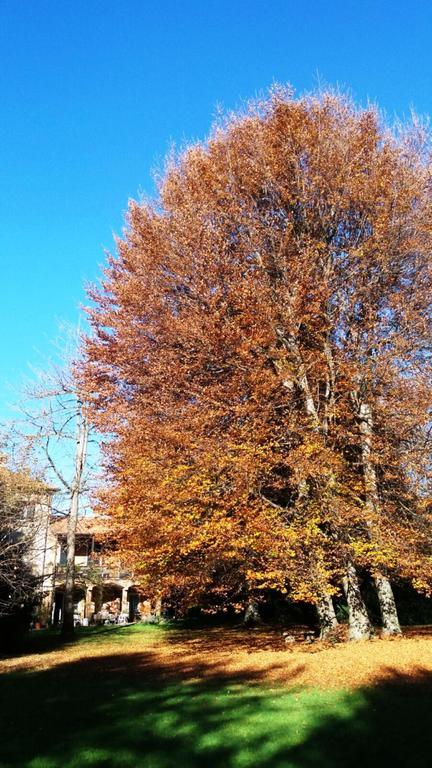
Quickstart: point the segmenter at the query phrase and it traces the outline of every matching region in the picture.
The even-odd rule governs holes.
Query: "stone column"
[[[121,603],[121,613],[129,616],[129,610],[128,591],[128,587],[124,587],[122,590]]]
[[[88,587],[86,591],[85,604],[84,613],[84,617],[89,619],[90,620],[93,607],[92,602],[92,587]]]

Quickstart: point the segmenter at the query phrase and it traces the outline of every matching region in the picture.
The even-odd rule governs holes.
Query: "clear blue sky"
[[[59,319],[75,321],[83,298],[83,281],[95,279],[104,260],[103,248],[112,248],[112,233],[120,231],[128,198],[152,191],[151,170],[159,166],[171,142],[181,143],[206,136],[217,104],[231,108],[268,87],[273,81],[290,82],[298,92],[315,87],[317,80],[349,87],[359,102],[370,98],[384,107],[390,117],[407,114],[411,106],[421,113],[431,113],[432,59],[432,4],[427,0],[155,0],[0,0],[0,239],[1,285],[0,318],[2,343],[0,373],[0,420],[8,414],[8,404],[14,399],[13,389],[50,348],[50,340],[56,336]]]

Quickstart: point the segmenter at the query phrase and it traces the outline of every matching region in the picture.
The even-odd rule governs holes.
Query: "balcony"
[[[133,577],[131,573],[119,565],[103,563],[100,557],[93,558],[80,556],[75,558],[75,578],[79,581],[84,581],[89,583],[98,584],[116,581],[129,580]],[[56,564],[55,578],[56,582],[64,581],[66,574],[66,565],[62,564]]]

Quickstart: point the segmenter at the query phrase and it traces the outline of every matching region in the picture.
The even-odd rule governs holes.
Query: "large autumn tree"
[[[343,586],[350,611],[350,637],[367,637],[371,630],[360,589],[359,572],[375,580],[385,633],[400,632],[390,579],[408,578],[420,589],[428,590],[431,578],[430,522],[427,511],[430,458],[431,360],[430,311],[432,223],[430,161],[425,133],[417,126],[391,133],[374,109],[359,110],[346,98],[330,93],[296,99],[285,89],[274,89],[269,98],[216,126],[209,140],[169,160],[156,200],[130,204],[126,229],[115,256],[110,258],[101,287],[91,290],[93,334],[87,339],[84,378],[94,393],[94,420],[106,435],[106,463],[113,484],[101,502],[112,517],[121,545],[145,580],[159,590],[177,588],[191,600],[206,591],[253,598],[264,587],[277,587],[316,604],[324,633],[336,623],[331,596]]]

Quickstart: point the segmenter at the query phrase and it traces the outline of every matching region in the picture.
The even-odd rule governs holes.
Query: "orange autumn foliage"
[[[267,99],[215,127],[210,139],[169,160],[157,200],[130,204],[125,233],[107,266],[101,287],[90,289],[92,334],[86,341],[86,364],[81,374],[94,394],[93,419],[106,437],[105,458],[112,485],[101,497],[102,508],[110,514],[117,541],[144,581],[160,590],[176,590],[190,602],[211,591],[220,600],[270,587],[289,591],[293,598],[312,601],[336,591],[348,560],[367,570],[409,580],[426,591],[431,585],[431,519],[427,499],[430,492],[431,332],[431,272],[432,232],[431,168],[426,135],[415,125],[396,134],[384,126],[375,109],[357,110],[348,99],[331,93],[295,99],[287,89],[276,88]]]

